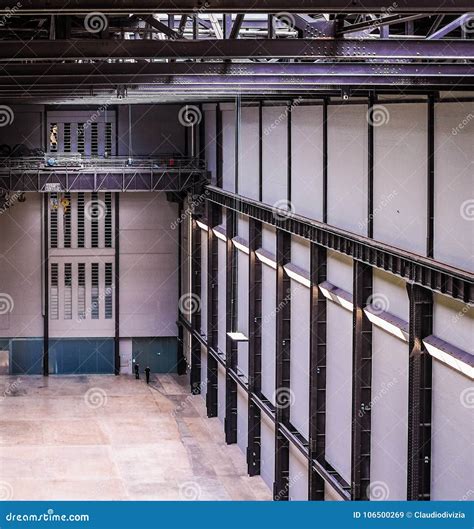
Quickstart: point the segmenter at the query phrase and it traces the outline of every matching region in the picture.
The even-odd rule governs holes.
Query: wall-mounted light
[[[217,227],[213,228],[213,232],[216,236],[216,237],[225,242],[227,241],[226,231],[224,227],[222,226],[215,226]]]
[[[435,336],[431,335],[423,340],[423,344],[430,355],[459,372],[464,374],[472,380],[474,379],[474,367],[472,364],[472,355],[467,352],[460,349],[451,344],[446,342]]]
[[[304,270],[289,262],[284,268],[287,274],[291,279],[296,281],[306,287],[311,288],[311,282],[309,274]]]
[[[352,294],[342,289],[337,287],[326,281],[320,284],[319,288],[323,295],[328,299],[338,304],[347,310],[353,311]]]
[[[364,312],[371,323],[400,339],[408,343],[408,323],[401,319],[387,312],[382,312],[369,306],[364,309]]]
[[[276,270],[277,269],[277,265],[275,256],[271,253],[267,251],[262,248],[260,248],[255,252],[258,259],[263,263],[272,268]]]
[[[248,342],[248,337],[241,332],[228,332],[227,335],[232,341],[239,342]]]
[[[245,253],[248,255],[250,252],[248,244],[246,240],[240,237],[235,237],[231,240],[236,248]]]
[[[208,229],[208,225],[204,222],[200,220],[196,220],[196,222],[199,228],[207,232],[209,228]]]

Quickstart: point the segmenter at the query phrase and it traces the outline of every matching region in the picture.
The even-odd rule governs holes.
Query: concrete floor
[[[224,441],[222,425],[218,419],[206,419],[203,398],[189,395],[186,377],[160,375],[155,382],[156,390],[147,387],[145,383],[126,376],[94,376],[68,377],[0,377],[0,499],[29,500],[271,500],[271,493],[261,478],[247,476],[244,456],[236,445],[227,446]]]

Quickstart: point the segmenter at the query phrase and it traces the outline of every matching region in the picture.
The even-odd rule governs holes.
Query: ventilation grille
[[[51,275],[50,298],[50,318],[53,320],[59,320],[59,289],[58,276],[59,276],[57,263],[51,263]]]
[[[64,196],[64,205],[63,209],[64,213],[64,245],[65,248],[71,248],[71,207],[72,209],[71,194],[67,192]]]
[[[84,193],[79,193],[77,196],[77,242],[78,248],[85,248],[85,197]]]
[[[84,123],[78,123],[77,128],[77,151],[82,154],[86,153],[85,152],[85,136]]]
[[[72,319],[72,264],[67,262],[64,266],[64,319],[68,320]]]
[[[86,317],[86,265],[83,263],[79,263],[78,266],[78,318],[83,321]]]
[[[98,124],[96,123],[92,123],[91,126],[91,155],[98,155],[99,150],[98,131]]]
[[[58,198],[57,194],[52,194],[50,201],[50,242],[51,248],[58,248],[58,215],[57,204]]]
[[[112,263],[106,263],[105,266],[105,319],[112,319],[113,315],[113,287],[112,274],[113,270],[112,267]]]
[[[98,193],[93,193],[91,197],[91,203],[89,208],[91,219],[91,248],[98,248],[99,244],[99,220],[101,208],[98,199]]]
[[[105,152],[108,156],[112,154],[112,123],[106,123],[105,132]]]
[[[105,248],[112,248],[112,193],[106,193],[105,196]]]
[[[71,123],[64,123],[63,150],[65,152],[71,152]]]
[[[92,319],[99,319],[99,267],[98,263],[92,263],[92,282],[91,295],[91,315]]]

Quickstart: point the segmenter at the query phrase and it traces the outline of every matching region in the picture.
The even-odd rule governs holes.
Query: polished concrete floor
[[[218,419],[206,419],[203,398],[189,395],[186,377],[159,375],[154,382],[155,390],[131,377],[95,376],[55,377],[0,377],[0,499],[29,500],[271,500],[271,493],[260,477],[248,478],[246,471],[245,457],[236,445],[228,446],[224,442],[222,425]]]

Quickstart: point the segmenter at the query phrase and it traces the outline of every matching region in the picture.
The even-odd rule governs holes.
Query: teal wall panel
[[[150,367],[152,373],[177,373],[177,338],[173,337],[158,337],[156,338],[133,338],[133,364],[138,363],[140,367],[140,371],[143,373],[146,367]]]

